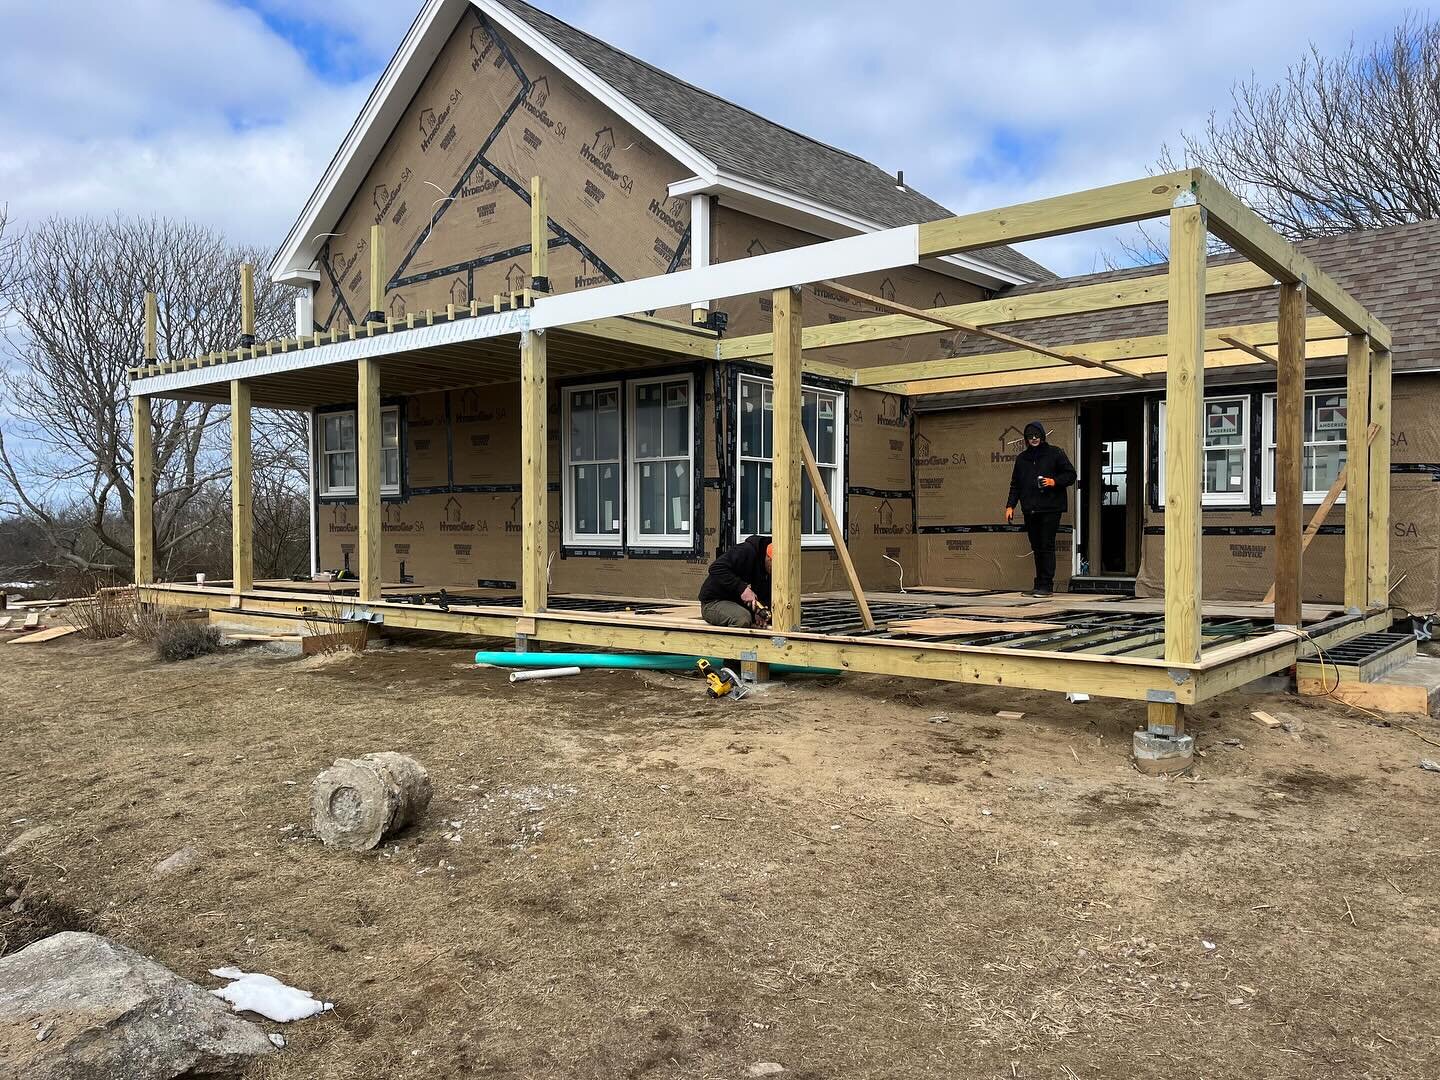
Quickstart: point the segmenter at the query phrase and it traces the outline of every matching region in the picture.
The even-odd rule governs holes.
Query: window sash
[[[752,534],[773,535],[772,481],[773,477],[773,383],[764,377],[744,375],[739,377],[737,433],[738,480],[737,487],[737,540]],[[840,529],[844,530],[843,465],[845,394],[833,391],[801,386],[801,425],[825,486]],[[826,529],[823,515],[807,474],[802,472],[801,536],[802,546],[833,546],[833,542]]]
[[[1348,402],[1345,390],[1321,389],[1306,391],[1302,416],[1303,434],[1302,459],[1302,502],[1310,504],[1322,502],[1348,457],[1345,411]],[[1278,393],[1267,393],[1264,400],[1264,421],[1263,498],[1267,506],[1277,503],[1275,480],[1277,448],[1276,435],[1276,411],[1278,407]],[[1345,503],[1346,493],[1341,491],[1336,505]]]
[[[619,548],[622,542],[622,431],[619,381],[568,387],[562,391],[563,535],[566,543]]]
[[[318,454],[320,495],[326,497],[358,495],[358,423],[356,410],[319,413],[316,429],[319,446]],[[401,469],[399,407],[387,406],[381,409],[380,425],[381,445],[381,495],[398,495],[401,489],[400,473]]]
[[[694,542],[694,494],[695,385],[692,375],[633,380],[628,383],[628,541],[632,546],[689,548]]]
[[[1250,503],[1250,401],[1247,396],[1231,394],[1204,398],[1202,406],[1202,506],[1242,506]],[[1166,403],[1161,399],[1158,410],[1157,477],[1157,496],[1162,507],[1165,499],[1165,465]],[[1239,416],[1233,421],[1225,421],[1224,407],[1239,404]],[[1232,481],[1238,477],[1240,484],[1220,483],[1221,479]]]

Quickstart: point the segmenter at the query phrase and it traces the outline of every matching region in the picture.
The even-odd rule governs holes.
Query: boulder
[[[378,752],[355,759],[340,759],[316,777],[311,793],[312,827],[326,847],[342,850],[365,851],[372,849],[384,839],[420,818],[431,801],[432,787],[426,770],[413,758],[394,752]]]
[[[237,1017],[213,994],[128,948],[91,933],[65,932],[48,937],[0,960],[0,1062],[28,1080],[172,1080],[179,1077],[236,1078],[252,1059],[275,1052],[275,1047],[261,1028]]]

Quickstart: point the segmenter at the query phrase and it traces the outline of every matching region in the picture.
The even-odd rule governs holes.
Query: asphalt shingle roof
[[[1303,241],[1295,245],[1391,330],[1394,372],[1440,365],[1440,220],[1430,220]],[[1009,324],[1001,328],[1021,338],[1051,346],[1070,345],[1083,354],[1082,342],[1166,333],[1167,306],[1161,303]],[[998,392],[939,394],[916,399],[917,407],[925,410],[984,403],[1002,396],[1007,400],[1070,397],[1115,391],[1113,385],[1075,383],[1039,385]],[[1207,298],[1206,323],[1211,327],[1272,321],[1277,318],[1277,290],[1270,288]],[[1001,294],[1009,296],[1143,277],[1165,271],[1160,264],[1010,288]],[[977,355],[1003,350],[980,338],[966,338],[958,347],[959,355]],[[1256,378],[1251,372],[1207,372],[1207,383]],[[1337,362],[1312,362],[1308,369],[1317,375],[1343,368],[1343,359]],[[1240,261],[1240,255],[1229,253],[1208,259],[1210,267]]]
[[[793,131],[682,80],[581,31],[520,0],[499,0],[504,6],[726,172],[797,194],[888,228],[951,217],[954,213],[911,187],[897,189],[893,175],[856,156]],[[971,254],[994,265],[1037,280],[1054,280],[1055,274],[1015,250],[1004,246],[976,250]]]

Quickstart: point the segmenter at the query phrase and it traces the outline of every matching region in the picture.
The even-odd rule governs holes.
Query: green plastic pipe
[[[519,668],[572,667],[598,669],[692,670],[696,667],[698,658],[694,656],[667,654],[575,653],[545,652],[516,653],[507,651],[480,651],[475,654],[475,663],[489,666]],[[769,664],[770,671],[783,674],[841,674],[840,670],[781,664]],[[717,668],[724,666],[723,660],[708,658],[710,663]]]

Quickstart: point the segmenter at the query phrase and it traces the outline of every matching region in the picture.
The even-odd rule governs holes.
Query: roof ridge
[[[859,155],[778,122],[748,107],[699,86],[669,71],[624,50],[524,0],[501,0],[506,6],[515,5],[523,6],[540,15],[562,25],[573,32],[660,75],[724,105],[741,110],[772,127],[780,129],[806,141],[847,157],[885,173],[881,167]],[[553,42],[557,47],[564,48],[560,42]],[[581,63],[578,57],[571,57]]]

